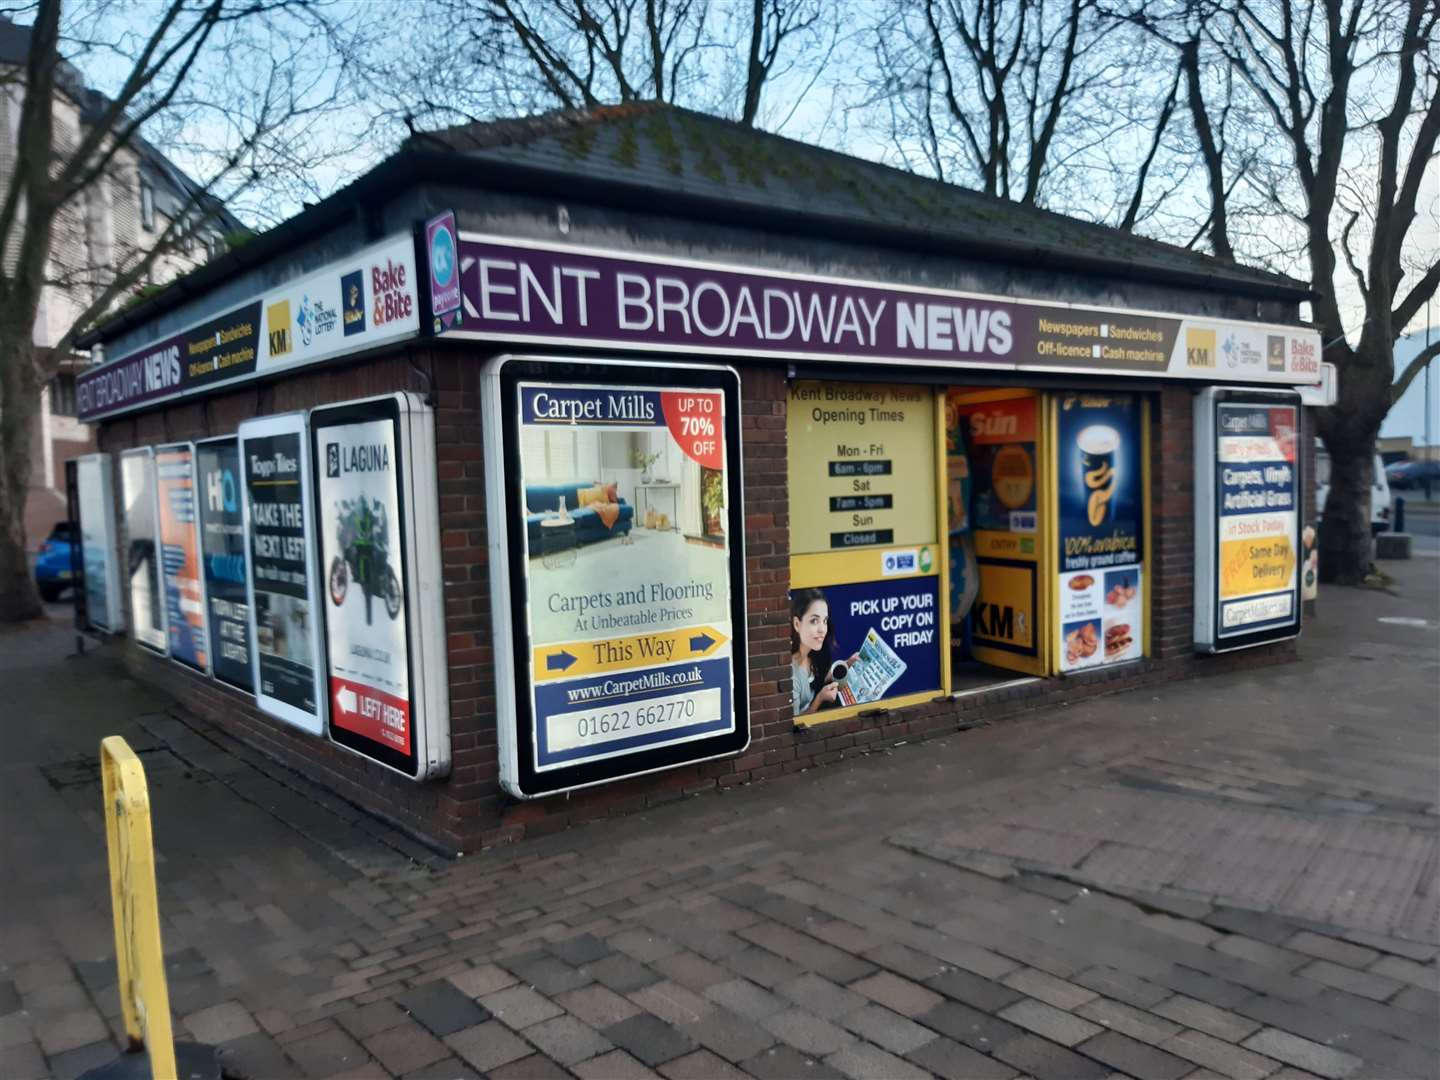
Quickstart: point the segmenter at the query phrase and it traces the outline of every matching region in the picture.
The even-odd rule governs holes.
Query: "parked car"
[[[63,592],[71,586],[73,577],[72,564],[72,525],[68,522],[60,522],[55,524],[39,551],[35,566],[35,578],[38,590],[43,600],[50,603],[58,600]]]
[[[1391,495],[1385,466],[1380,455],[1377,451],[1373,456],[1371,499],[1371,522],[1372,534],[1388,530],[1391,525]],[[1316,511],[1317,521],[1323,521],[1324,508],[1329,489],[1331,464],[1328,452],[1317,438],[1315,465],[1316,483]]]
[[[1391,488],[1404,490],[1417,489],[1425,489],[1429,498],[1429,492],[1436,487],[1440,487],[1440,461],[1407,461],[1394,462],[1386,468],[1386,479]]]

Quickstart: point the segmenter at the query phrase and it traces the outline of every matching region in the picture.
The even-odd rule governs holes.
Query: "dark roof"
[[[1004,200],[751,129],[729,121],[657,103],[636,103],[471,124],[407,138],[399,151],[349,185],[230,252],[169,283],[164,290],[126,308],[78,339],[80,348],[111,339],[179,307],[233,277],[354,221],[377,201],[422,183],[457,185],[474,175],[477,187],[595,203],[896,248],[1125,277],[1295,302],[1311,298],[1309,287],[1295,279]],[[484,169],[456,170],[457,153],[483,164]]]
[[[1288,277],[971,190],[739,125],[735,122],[658,103],[647,102],[476,123],[410,137],[406,145],[448,148],[493,168],[502,167],[583,180],[588,185],[610,185],[640,190],[667,201],[688,200],[729,206],[732,220],[737,212],[761,218],[789,215],[828,232],[831,223],[906,236],[923,235],[928,248],[954,255],[1039,260],[1049,266],[1100,269],[1117,276],[1226,286],[1272,295],[1309,294],[1305,284]]]

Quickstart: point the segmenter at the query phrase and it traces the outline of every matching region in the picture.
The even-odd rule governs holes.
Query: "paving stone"
[[[990,1053],[1003,1044],[1024,1034],[1021,1029],[986,1013],[954,1001],[946,1001],[916,1019],[922,1024],[974,1049]]]
[[[619,951],[644,964],[649,964],[666,957],[675,955],[683,951],[679,945],[663,935],[640,928],[631,928],[609,937],[607,943],[609,951]]]
[[[584,969],[575,967],[548,953],[530,954],[522,961],[509,960],[504,963],[524,984],[528,984],[547,996],[578,988],[592,981],[592,976]]]
[[[1429,1045],[1408,1043],[1391,1037],[1352,1020],[1346,1020],[1342,1025],[1347,1037],[1347,1048],[1371,1062],[1372,1067],[1400,1076],[1419,1076],[1434,1073],[1435,1052]],[[1263,995],[1255,995],[1236,1007],[1236,1011],[1274,1027],[1323,1044],[1334,1037],[1342,1024],[1336,1017],[1314,1006],[1314,1001],[1302,1005]]]
[[[1397,980],[1433,992],[1440,991],[1440,970],[1433,964],[1421,964],[1408,959],[1392,956],[1384,956],[1367,968],[1370,973]]]
[[[929,1075],[926,1071],[908,1063],[881,1049],[862,1043],[853,1043],[825,1058],[825,1063],[845,1075],[858,1080],[871,1080],[882,1077],[886,1080],[929,1080]]]
[[[997,1060],[944,1037],[939,1037],[906,1055],[909,1060],[945,1080],[1009,1080],[1016,1075],[1016,1070]]]
[[[904,945],[892,942],[864,951],[865,959],[913,980],[923,982],[945,970],[947,965],[942,961]]]
[[[558,1062],[568,1066],[614,1049],[614,1045],[594,1028],[572,1016],[563,1015],[542,1022],[526,1029],[525,1037],[544,1053]]]
[[[1221,1007],[1232,1008],[1254,996],[1254,990],[1204,973],[1177,963],[1155,977],[1156,981],[1176,991]]]
[[[692,1039],[673,1026],[649,1014],[642,1013],[605,1028],[603,1033],[611,1042],[648,1066],[652,1067],[692,1051],[698,1047]]]
[[[836,1025],[798,1008],[790,1008],[778,1013],[760,1018],[760,1023],[773,1035],[804,1053],[818,1057],[823,1057],[854,1041],[854,1037]]]
[[[576,1065],[573,1070],[582,1080],[654,1080],[660,1075],[650,1069],[630,1055],[621,1050],[617,1050]]]
[[[86,1044],[49,1057],[50,1075],[60,1078],[78,1077],[88,1071],[112,1063],[123,1056],[114,1044],[109,1039]]]
[[[54,1075],[46,1064],[46,1060],[38,1045],[31,1041],[25,1041],[0,1048],[0,1074],[8,1080],[51,1080]]]
[[[703,993],[708,987],[734,978],[733,972],[693,952],[686,950],[656,960],[649,965],[663,976],[692,990]]]
[[[561,1014],[562,1009],[549,1000],[528,987],[514,986],[486,996],[479,1000],[486,1010],[508,1027],[518,1030]],[[477,1066],[484,1072],[484,1066]]]
[[[1079,1005],[1098,997],[1096,992],[1036,969],[1027,967],[1008,974],[1002,980],[1003,984],[1022,993],[1063,1010],[1072,1010]]]
[[[1179,918],[1165,914],[1150,914],[1142,921],[1144,926],[1205,947],[1222,936],[1221,932],[1189,918]]]
[[[570,1080],[571,1074],[557,1063],[542,1054],[531,1054],[491,1071],[488,1075],[489,1080]]]
[[[1066,1046],[1072,1046],[1102,1031],[1099,1026],[1065,1011],[1032,999],[1023,999],[1000,1011],[999,1015],[1002,1019]]]
[[[1400,992],[1390,1003],[1394,1007],[1428,1016],[1440,1015],[1440,994],[1415,987],[1408,987]]]
[[[1120,1002],[1099,998],[1080,1006],[1076,1011],[1077,1015],[1093,1021],[1105,1028],[1120,1032],[1144,1042],[1153,1044],[1179,1032],[1182,1026],[1151,1013]]]
[[[713,985],[705,990],[704,997],[746,1018],[757,1021],[787,1009],[787,1002],[753,983],[743,979],[734,979],[727,982]]]
[[[1353,1074],[1364,1065],[1361,1059],[1353,1055],[1274,1028],[1265,1028],[1243,1041],[1242,1045],[1248,1049],[1332,1080]]]
[[[660,976],[646,966],[623,954],[613,954],[585,967],[583,972],[596,981],[620,994],[625,994],[661,980]]]
[[[600,1029],[639,1013],[641,1009],[628,999],[597,983],[555,996],[554,1002],[593,1027]]]
[[[1286,948],[1317,958],[1359,969],[1363,969],[1379,958],[1380,954],[1374,950],[1332,937],[1319,934],[1303,929],[1284,943]]]
[[[316,1034],[284,1044],[284,1052],[309,1077],[329,1077],[336,1073],[364,1064],[368,1059],[368,1055],[361,1045],[340,1029],[332,1026]]]
[[[610,945],[589,933],[551,943],[546,948],[565,963],[574,967],[578,967],[601,959],[615,950]]]
[[[641,989],[628,996],[642,1009],[672,1024],[681,1025],[696,1022],[715,1008],[711,1002],[676,984],[666,980]]]
[[[14,1012],[8,1015],[0,1016],[0,1050],[13,1046],[21,1045],[33,1041],[33,1028],[28,1014],[21,1012]]]
[[[740,1063],[741,1068],[748,1074],[762,1080],[841,1080],[845,1075],[832,1067],[787,1045],[780,1044]]]
[[[737,974],[755,983],[772,988],[799,975],[803,971],[800,967],[766,949],[752,945],[723,959],[723,964]]]
[[[15,968],[12,981],[19,992],[28,997],[38,990],[48,986],[72,983],[75,976],[68,961],[61,959],[51,959],[22,964]]]
[[[949,968],[941,973],[925,981],[926,986],[947,996],[988,1012],[995,1012],[1022,997],[1021,993],[995,981],[961,968]]]
[[[444,1042],[469,1064],[482,1073],[488,1073],[503,1065],[529,1055],[532,1051],[531,1046],[513,1033],[502,1023],[497,1020],[490,1020],[445,1037]]]
[[[775,1036],[757,1023],[716,1005],[702,1020],[682,1027],[685,1033],[703,1046],[729,1061],[740,1062],[752,1057],[776,1043]]]
[[[335,1021],[356,1039],[363,1040],[376,1033],[407,1022],[407,1014],[391,1000],[387,999],[336,1015]]]
[[[484,1080],[483,1076],[454,1056],[426,1066],[404,1075],[403,1080]]]
[[[867,999],[815,973],[806,973],[775,987],[776,992],[807,1011],[832,1021],[863,1006]]]
[[[1033,1035],[1023,1035],[1004,1044],[996,1050],[996,1057],[1038,1080],[1101,1080],[1108,1075],[1108,1069],[1057,1044]]]
[[[1172,995],[1170,990],[1131,973],[1101,965],[1083,971],[1075,975],[1073,981],[1104,996],[1142,1009],[1147,1008]]]
[[[242,1077],[248,1080],[266,1080],[287,1075],[293,1071],[293,1067],[278,1044],[261,1030],[220,1044],[214,1048],[225,1077]]]
[[[1229,933],[1242,935],[1278,946],[1290,938],[1301,928],[1293,922],[1276,915],[1240,908],[1218,908],[1203,919],[1206,924]]]
[[[904,1055],[936,1038],[936,1033],[882,1006],[869,1003],[839,1019],[840,1025],[894,1054]]]
[[[108,1026],[94,1010],[87,1007],[51,1017],[34,1016],[30,1018],[38,1041],[47,1057],[53,1057],[92,1043],[107,1040],[110,1034]]]
[[[884,944],[886,939],[852,923],[842,919],[834,921],[815,928],[812,932],[816,937],[847,952],[859,954]]]
[[[1183,995],[1175,995],[1151,1010],[1158,1015],[1174,1021],[1184,1027],[1204,1032],[1229,1042],[1238,1043],[1262,1025],[1250,1019]]]
[[[943,1002],[942,996],[919,984],[887,972],[880,972],[850,984],[848,989],[865,996],[905,1016],[916,1017],[931,1010]]]
[[[1306,962],[1306,957],[1278,946],[1240,935],[1225,935],[1210,945],[1216,951],[1289,973]]]
[[[1278,1069],[1278,1062],[1198,1031],[1186,1030],[1161,1042],[1160,1047],[1175,1055],[1210,1069],[1234,1080],[1259,1080]]]
[[[259,1030],[249,1011],[238,1002],[231,1001],[192,1013],[184,1018],[182,1022],[196,1041],[210,1045],[216,1045],[254,1033]]]
[[[1406,939],[1393,937],[1363,930],[1345,930],[1341,935],[1345,940],[1371,947],[1381,952],[1397,955],[1423,963],[1436,959],[1440,954],[1440,947]]]
[[[20,994],[12,980],[0,980],[0,1017],[20,1010],[22,1004]]]
[[[396,1004],[437,1036],[443,1037],[481,1023],[490,1018],[490,1014],[450,981],[439,979],[421,985],[394,999]]]
[[[1130,1076],[1143,1077],[1147,1080],[1176,1080],[1193,1071],[1193,1063],[1115,1031],[1104,1031],[1076,1047],[1080,1052]]]
[[[90,1006],[90,1000],[84,988],[78,982],[70,981],[48,984],[24,993],[22,997],[26,1010],[36,1015],[55,1014],[81,1010]]]
[[[418,1023],[408,1021],[403,1024],[380,1031],[363,1041],[366,1050],[392,1074],[401,1075],[445,1059],[451,1055],[451,1050]]]
[[[747,1075],[709,1051],[701,1049],[660,1066],[659,1072],[672,1080],[747,1080]]]
[[[517,980],[514,975],[495,964],[484,964],[449,976],[448,980],[458,989],[472,998],[480,998],[515,984]]]
[[[1369,971],[1360,971],[1328,961],[1317,960],[1300,969],[1297,974],[1332,987],[1376,1001],[1385,1001],[1394,996],[1404,986],[1400,982],[1375,973],[1373,968]]]
[[[864,977],[875,970],[875,965],[784,925],[767,920],[738,930],[739,936],[797,965],[803,970],[813,971],[842,984]]]

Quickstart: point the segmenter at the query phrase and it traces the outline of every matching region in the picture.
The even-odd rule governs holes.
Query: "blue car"
[[[55,525],[46,541],[42,544],[35,566],[35,578],[39,593],[46,602],[55,602],[72,583],[72,534],[70,522],[60,522]]]

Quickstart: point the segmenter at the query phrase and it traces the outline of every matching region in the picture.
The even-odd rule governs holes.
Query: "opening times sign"
[[[499,376],[507,385],[486,379],[487,408],[506,406],[508,483],[492,477],[491,492],[505,491],[511,570],[500,591],[512,595],[513,604],[496,603],[497,620],[513,639],[517,728],[501,733],[502,782],[519,796],[539,795],[740,750],[748,740],[743,679],[737,679],[735,657],[743,655],[743,582],[739,549],[743,526],[737,490],[738,380],[727,369],[680,368],[671,376],[651,368],[586,364],[586,376],[563,380]],[[520,361],[522,368],[548,375],[545,364]]]

